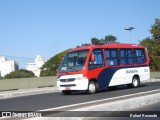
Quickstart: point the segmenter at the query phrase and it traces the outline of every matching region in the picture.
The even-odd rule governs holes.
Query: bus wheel
[[[135,88],[139,86],[140,84],[140,79],[137,77],[133,77],[132,82],[129,86],[130,87]]]
[[[62,93],[65,95],[70,95],[72,91],[66,90],[62,90]]]
[[[92,94],[96,93],[96,86],[95,82],[91,81],[90,80],[88,87],[88,91],[86,91],[90,94]]]

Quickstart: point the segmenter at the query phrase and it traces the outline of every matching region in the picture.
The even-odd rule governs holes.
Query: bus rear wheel
[[[95,82],[91,81],[90,80],[88,87],[87,93],[91,94],[95,94],[96,92],[96,86]]]
[[[129,87],[135,88],[140,86],[140,79],[137,77],[133,77],[132,82],[133,83],[129,84]]]

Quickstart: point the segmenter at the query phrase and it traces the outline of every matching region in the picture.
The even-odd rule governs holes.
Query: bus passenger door
[[[106,87],[106,82],[105,77],[107,76],[99,77],[99,76],[105,67],[104,58],[102,49],[94,49],[90,57],[90,60],[88,66],[88,70],[89,68],[88,74],[90,79],[97,79],[99,87],[100,88],[104,87],[105,85]]]

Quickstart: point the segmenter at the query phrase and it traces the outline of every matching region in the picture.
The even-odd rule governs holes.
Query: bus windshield
[[[59,70],[57,71],[62,72],[69,72],[82,70],[84,66],[86,60],[89,50],[79,50],[81,51],[77,51],[71,52],[66,54],[60,66],[59,65]]]

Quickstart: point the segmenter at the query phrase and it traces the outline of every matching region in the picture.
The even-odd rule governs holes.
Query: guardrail
[[[11,79],[1,79],[0,82],[0,91],[10,90],[17,89],[23,89],[34,88],[43,87],[56,86],[57,76],[50,76],[52,77],[47,77],[27,78]],[[151,78],[159,78],[160,80],[160,72],[151,72]]]

